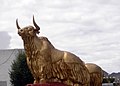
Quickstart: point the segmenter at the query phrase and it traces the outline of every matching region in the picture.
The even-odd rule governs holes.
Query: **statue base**
[[[62,83],[54,82],[56,83],[51,83],[39,84],[28,84],[25,86],[69,86],[67,85]]]

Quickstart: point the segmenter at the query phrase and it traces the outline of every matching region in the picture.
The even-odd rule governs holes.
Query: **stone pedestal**
[[[61,83],[48,83],[44,84],[27,84],[27,86],[68,86],[68,85]]]

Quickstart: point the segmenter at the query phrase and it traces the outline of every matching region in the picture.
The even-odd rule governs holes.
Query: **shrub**
[[[25,86],[27,84],[33,83],[34,79],[27,65],[25,53],[20,53],[16,56],[18,57],[12,62],[11,69],[9,72],[11,85],[14,86]]]

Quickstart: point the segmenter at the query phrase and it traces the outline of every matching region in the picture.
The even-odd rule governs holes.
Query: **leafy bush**
[[[17,57],[13,62],[11,66],[11,70],[9,72],[11,85],[14,86],[25,86],[27,84],[33,83],[34,79],[27,65],[26,58],[25,54],[23,53],[19,53]]]

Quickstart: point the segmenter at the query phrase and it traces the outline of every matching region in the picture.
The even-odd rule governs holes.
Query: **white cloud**
[[[10,48],[9,44],[10,44],[11,37],[7,32],[3,31],[1,31],[0,34],[0,49],[6,49]]]
[[[120,1],[118,0],[66,0],[23,0],[19,1],[11,0],[6,1],[2,0],[3,4],[0,4],[0,14],[1,12],[0,20],[0,24],[1,28],[0,31],[8,31],[9,35],[11,36],[10,47],[11,48],[23,48],[22,40],[21,39],[17,34],[17,30],[15,25],[15,21],[18,17],[20,26],[23,27],[27,25],[32,24],[32,16],[34,13],[36,21],[40,26],[41,27],[41,31],[40,35],[44,35],[48,37],[50,40],[55,46],[55,47],[63,50],[67,50],[76,54],[83,60],[86,62],[94,62],[99,65],[103,67],[106,71],[110,72],[115,71],[120,71],[119,69],[120,63],[118,62],[120,54],[120,39],[119,41],[120,33],[120,15],[119,17],[120,11],[119,12],[120,5]]]

